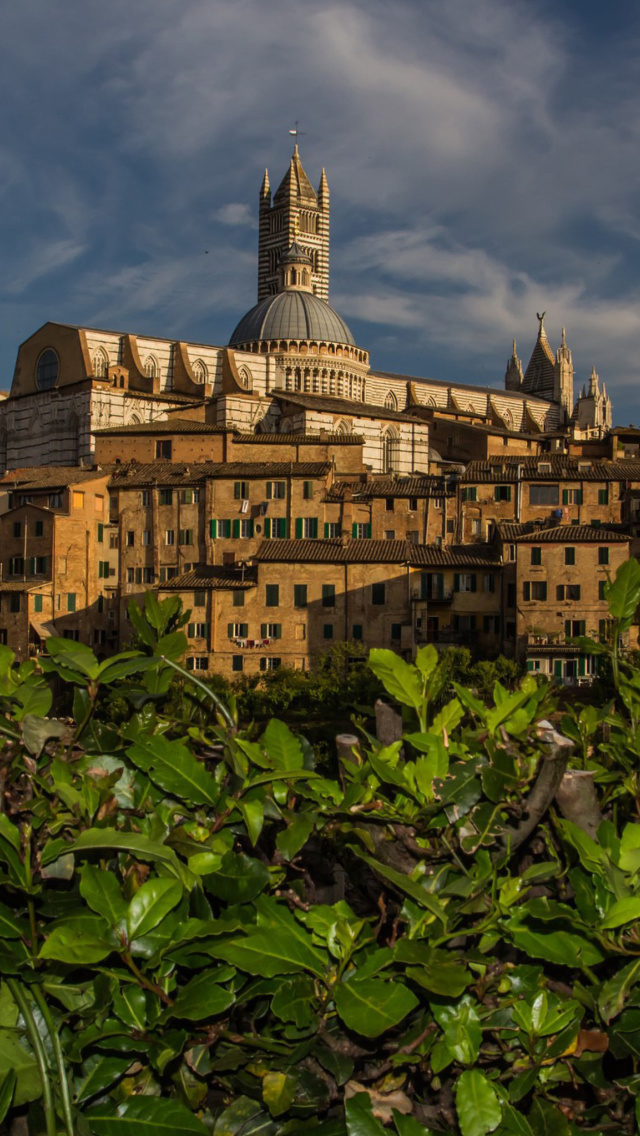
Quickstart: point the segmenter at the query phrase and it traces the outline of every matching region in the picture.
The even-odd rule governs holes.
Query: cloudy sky
[[[640,5],[628,0],[334,0],[15,0],[0,16],[0,340],[1,388],[10,384],[18,344],[48,319],[212,343],[225,343],[240,316],[256,301],[257,192],[266,165],[275,188],[292,153],[289,129],[299,119],[302,162],[315,185],[326,166],[332,202],[331,299],[379,369],[500,386],[514,335],[526,364],[536,334],[536,312],[546,309],[548,334],[555,347],[564,323],[580,383],[595,366],[613,395],[616,422],[640,421]]]

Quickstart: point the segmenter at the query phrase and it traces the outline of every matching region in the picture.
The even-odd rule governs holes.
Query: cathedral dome
[[[312,292],[292,289],[279,292],[263,300],[253,307],[240,321],[232,334],[229,342],[229,346],[241,346],[255,341],[294,340],[321,341],[355,347],[355,341],[349,328],[341,317],[327,303]]]

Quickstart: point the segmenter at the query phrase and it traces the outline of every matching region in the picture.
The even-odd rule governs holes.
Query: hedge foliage
[[[17,666],[9,649],[0,648],[0,940],[0,1117],[7,1129],[26,1116],[30,1134],[283,1136],[312,1131],[319,1136],[423,1136],[437,1134],[533,1136],[637,1132],[636,1099],[640,1091],[640,674],[619,655],[618,636],[630,626],[640,597],[640,567],[632,560],[610,586],[617,702],[564,714],[561,737],[548,722],[557,696],[551,685],[526,678],[514,692],[496,682],[488,702],[459,683],[443,702],[448,672],[431,646],[419,649],[414,666],[385,650],[371,651],[369,665],[391,699],[403,705],[408,725],[402,740],[384,747],[370,735],[342,762],[319,764],[310,743],[276,718],[263,729],[239,726],[235,709],[178,663],[185,646],[178,603],[147,595],[144,612],[131,608],[142,649],[99,663],[87,646],[50,638],[46,656]],[[553,796],[567,761],[597,790],[596,815],[561,815]],[[186,730],[174,722],[176,676],[205,713]],[[52,717],[52,687],[59,701],[72,691],[73,718]]]

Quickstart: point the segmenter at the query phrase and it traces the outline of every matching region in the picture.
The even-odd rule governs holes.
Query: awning
[[[41,640],[43,640],[49,637],[56,635],[56,629],[52,623],[41,624],[34,621],[30,621],[31,628]]]

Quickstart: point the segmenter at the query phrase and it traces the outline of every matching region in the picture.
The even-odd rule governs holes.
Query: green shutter
[[[295,539],[302,539],[303,525],[303,518],[295,518]]]
[[[273,636],[277,639],[281,639],[281,623],[280,625],[279,623],[275,625],[275,636]]]
[[[227,630],[228,638],[232,639],[234,637],[233,632],[234,627],[233,623],[229,622]]]
[[[571,621],[566,619],[564,624],[565,630],[565,637],[570,639],[571,635]]]
[[[471,592],[476,592],[477,583],[475,574],[471,574]]]
[[[267,638],[267,624],[262,622],[261,626],[260,635],[261,639],[263,639]]]
[[[234,485],[234,499],[240,499],[241,495],[241,483],[237,482]]]
[[[217,538],[217,520],[214,518],[210,520],[210,536],[213,540]]]
[[[555,659],[554,662],[554,676],[558,678],[563,678],[563,663],[562,659]]]
[[[576,504],[581,505],[582,505],[583,501],[583,492],[581,488],[577,493],[577,495]]]
[[[239,538],[240,534],[240,520],[237,518],[233,519],[232,526],[232,532],[233,538]]]
[[[324,527],[324,539],[328,539],[329,537],[329,523],[325,522]]]
[[[454,590],[455,592],[459,592],[460,588],[460,576],[457,572],[454,575]]]
[[[563,505],[567,505],[568,503],[568,491],[567,489],[563,489],[562,494],[562,501]]]
[[[533,660],[529,659],[528,661],[527,659],[527,670],[530,671],[530,672],[534,670],[534,664]]]
[[[99,543],[103,543],[103,537],[104,527],[102,523],[98,523],[97,530],[98,528],[98,534],[97,538]]]
[[[370,522],[366,526],[366,537],[367,539],[371,539],[372,535],[372,526]]]
[[[585,636],[586,634],[586,622],[585,620],[581,620],[580,622],[579,620],[579,635],[581,636]]]
[[[437,598],[441,599],[444,598],[444,573],[436,573],[437,589]]]
[[[311,536],[314,540],[318,535],[318,522],[317,518],[311,518]]]
[[[187,638],[195,638],[195,623],[189,623],[187,629]]]
[[[264,523],[264,535],[267,540],[271,537],[271,519],[267,517]]]
[[[476,618],[475,614],[473,614],[469,616],[469,627],[471,631],[475,631],[476,627]]]
[[[579,656],[578,661],[578,676],[584,676],[586,672],[586,668],[585,665],[586,661],[584,656]]]
[[[249,536],[251,539],[254,535],[254,523],[253,519],[249,519]]]
[[[357,537],[357,527],[358,529],[357,523],[353,523],[352,526],[352,538],[356,539]]]

